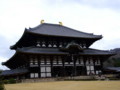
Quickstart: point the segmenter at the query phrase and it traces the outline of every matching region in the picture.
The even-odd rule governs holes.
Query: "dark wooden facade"
[[[75,76],[86,75],[102,73],[103,63],[109,56],[113,55],[113,53],[106,51],[91,49],[88,47],[91,45],[97,40],[101,39],[103,37],[100,35],[95,35],[82,32],[74,30],[70,28],[64,26],[53,24],[48,24],[44,23],[34,28],[25,29],[25,31],[23,35],[19,41],[14,45],[9,48],[17,50],[16,51],[15,55],[7,61],[2,64],[5,65],[11,69],[11,74],[7,71],[3,72],[2,76],[16,76],[19,78],[39,78],[54,77],[58,77]],[[25,70],[18,72],[20,71],[16,69],[27,69],[27,71]]]

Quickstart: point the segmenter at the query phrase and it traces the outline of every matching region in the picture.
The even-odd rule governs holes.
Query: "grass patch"
[[[31,83],[27,83],[11,84],[7,84],[5,85],[6,89],[7,90],[120,90],[120,81],[84,81],[86,82],[82,81],[57,81],[53,82],[47,82]]]

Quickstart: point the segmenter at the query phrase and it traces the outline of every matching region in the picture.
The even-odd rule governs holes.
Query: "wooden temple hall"
[[[98,50],[89,48],[94,42],[101,39],[103,37],[100,35],[95,35],[91,33],[87,33],[75,30],[71,28],[62,25],[62,23],[58,24],[54,24],[44,23],[42,22],[41,24],[33,28],[25,29],[25,30],[22,36],[15,45],[14,45],[9,48],[16,51],[16,52],[10,59],[5,62],[1,63],[11,69],[9,70],[4,71],[1,75],[7,78],[12,77],[16,77],[20,79],[38,78],[57,77],[76,76],[88,75],[93,74],[97,74],[102,73],[103,69],[103,62],[109,57],[114,54],[108,51]]]

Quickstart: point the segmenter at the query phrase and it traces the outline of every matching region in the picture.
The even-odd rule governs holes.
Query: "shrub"
[[[16,83],[16,80],[12,78],[11,79],[7,79],[3,80],[3,83],[6,84],[12,84]]]
[[[10,78],[8,82],[10,83],[8,84],[12,84],[16,83],[16,80],[12,78],[11,79]]]
[[[2,84],[0,84],[0,90],[5,90],[4,87],[4,85]]]

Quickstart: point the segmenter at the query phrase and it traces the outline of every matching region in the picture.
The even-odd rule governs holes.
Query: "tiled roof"
[[[28,32],[38,34],[44,35],[55,36],[71,37],[82,38],[93,38],[100,39],[103,37],[100,35],[94,35],[90,33],[87,33],[72,29],[65,26],[64,26],[57,24],[52,24],[44,23],[42,24],[41,24],[34,28],[30,28],[26,31]]]
[[[120,72],[120,67],[107,67],[103,69],[108,70],[109,70],[117,72]]]

